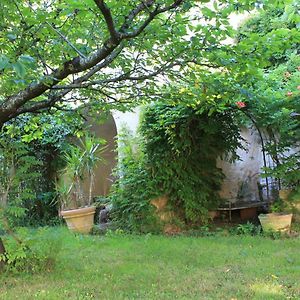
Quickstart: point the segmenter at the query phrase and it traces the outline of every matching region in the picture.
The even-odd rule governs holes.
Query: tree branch
[[[152,11],[149,11],[149,15],[139,28],[134,31],[130,33],[127,33],[121,36],[125,39],[130,39],[138,36],[151,22],[156,16],[160,14],[178,7],[184,0],[176,0],[170,5],[159,9],[159,6],[155,6],[157,7]],[[155,2],[150,0],[146,2],[152,3],[148,6],[145,7],[149,7],[150,6]]]
[[[111,39],[113,43],[118,43],[119,39],[120,39],[120,35],[117,31],[115,27],[112,15],[110,10],[106,4],[103,0],[94,0],[97,6],[100,10],[105,19],[105,21],[107,25],[107,27],[110,33]]]
[[[125,21],[121,27],[119,31],[122,33],[124,33],[128,30],[130,25],[136,16],[142,11],[149,8],[153,5],[155,1],[153,0],[145,0],[147,1],[142,1],[136,8],[131,11],[125,19]]]
[[[46,24],[50,26],[66,43],[80,56],[83,58],[86,58],[86,56],[79,51],[67,38],[68,37],[66,37],[59,31],[47,21],[46,20]]]
[[[80,77],[73,82],[76,84],[85,81],[101,69],[101,62],[107,65],[105,61],[114,53],[123,40],[135,38],[141,33],[158,14],[171,10],[179,6],[185,0],[176,0],[170,5],[161,8],[157,5],[138,29],[130,33],[125,32],[130,26],[135,18],[143,11],[147,9],[149,11],[155,0],[144,0],[125,17],[125,20],[119,31],[120,33],[118,39],[116,39],[118,31],[115,29],[112,16],[110,11],[104,2],[100,0],[94,0],[101,11],[104,17],[111,36],[105,40],[100,48],[86,57],[78,56],[65,62],[50,74],[46,76],[39,82],[30,84],[24,89],[15,94],[8,97],[0,104],[0,125],[22,113],[34,111],[48,107],[52,105],[58,101],[60,94],[58,96],[45,101],[33,102],[28,106],[26,104],[31,100],[42,95],[70,75],[79,73],[91,69],[88,73]],[[70,88],[62,93],[62,97],[68,93]]]
[[[25,106],[16,110],[14,114],[9,117],[15,117],[21,114],[31,112],[36,112],[36,111],[48,108],[52,105],[59,101],[71,91],[72,91],[72,88],[69,88],[58,94],[51,96],[46,100],[33,103],[27,106]],[[123,49],[125,45],[125,43],[121,43],[120,47],[116,49],[112,52],[110,56],[109,56],[101,63],[97,65],[86,73],[85,75],[79,77],[73,81],[73,84],[79,84],[87,80],[96,73],[103,68],[107,66],[120,54]]]
[[[100,85],[108,83],[118,82],[127,80],[134,81],[141,81],[152,78],[153,77],[160,74],[168,69],[177,65],[179,65],[179,63],[167,63],[155,71],[151,72],[147,74],[138,75],[134,76],[130,76],[131,72],[124,73],[116,77],[102,80],[88,81],[90,82],[80,83],[76,83],[68,85],[58,85],[51,88],[55,90],[64,89],[70,89],[87,88],[94,85]]]

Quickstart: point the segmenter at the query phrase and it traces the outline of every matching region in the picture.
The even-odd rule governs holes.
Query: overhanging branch
[[[61,94],[53,96],[51,95],[48,100],[36,102],[30,101],[42,95],[47,91],[50,90],[60,82],[68,77],[69,75],[76,74],[89,70],[86,74],[75,80],[74,85],[85,81],[102,68],[98,66],[105,62],[121,44],[122,40],[132,39],[138,36],[151,22],[157,15],[173,9],[179,6],[185,0],[176,0],[171,5],[165,6],[156,5],[154,9],[152,7],[156,0],[145,0],[140,2],[125,18],[124,22],[120,27],[118,32],[115,28],[113,18],[111,13],[104,1],[98,0],[94,0],[96,4],[101,11],[105,19],[108,29],[110,33],[110,37],[103,42],[100,48],[86,57],[80,54],[73,48],[79,55],[65,62],[47,76],[44,77],[41,81],[29,84],[25,89],[6,98],[4,102],[0,104],[0,125],[18,115],[25,112],[36,111],[50,106],[56,103],[60,97],[66,95],[70,90],[69,88]],[[142,24],[134,31],[127,32],[138,15],[143,11],[147,11],[148,16]]]
[[[118,43],[119,39],[120,39],[120,35],[117,31],[115,27],[112,15],[110,10],[106,4],[103,0],[94,0],[94,1],[104,17],[107,25],[107,27],[110,33],[111,39],[113,43]]]

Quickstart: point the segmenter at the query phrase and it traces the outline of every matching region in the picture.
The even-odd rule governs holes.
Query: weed
[[[257,226],[249,222],[245,223],[247,224],[240,224],[236,227],[234,227],[230,229],[230,233],[234,235],[249,235],[253,236],[260,235],[262,230],[261,231],[261,226]]]

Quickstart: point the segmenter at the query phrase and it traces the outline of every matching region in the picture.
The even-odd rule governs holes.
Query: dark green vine
[[[221,169],[217,167],[217,158],[226,155],[232,159],[236,159],[235,150],[240,146],[240,137],[238,124],[230,110],[208,116],[208,113],[201,113],[196,109],[181,105],[169,105],[162,103],[156,103],[147,107],[144,112],[140,129],[140,149],[141,153],[137,156],[125,154],[121,163],[119,171],[122,175],[115,185],[115,189],[113,195],[114,215],[121,225],[127,223],[131,220],[138,228],[138,218],[134,207],[138,207],[144,214],[139,221],[143,223],[144,217],[154,211],[151,207],[150,200],[160,195],[168,195],[171,208],[179,218],[187,223],[207,220],[208,211],[216,208],[222,200],[218,194],[224,177]]]

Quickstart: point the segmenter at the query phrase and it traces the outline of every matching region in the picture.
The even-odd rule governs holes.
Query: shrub
[[[120,147],[119,147],[122,157],[116,170],[115,171],[118,178],[113,185],[112,192],[110,196],[112,204],[112,210],[110,214],[114,222],[116,227],[124,229],[131,232],[139,232],[143,233],[148,232],[156,232],[160,230],[160,223],[155,213],[155,209],[150,203],[150,199],[158,196],[160,192],[156,190],[156,182],[151,173],[150,169],[145,167],[143,158],[140,156],[142,155],[134,146],[137,141],[128,130],[124,129],[123,130],[119,138]]]
[[[5,213],[12,225],[17,226],[36,226],[58,222],[57,215],[56,194],[54,190],[54,185],[55,173],[61,163],[59,155],[68,145],[67,136],[77,131],[81,128],[81,123],[78,118],[76,121],[65,113],[58,113],[54,115],[42,114],[38,116],[26,115],[19,117],[12,122],[7,122],[0,134],[0,204],[1,208],[5,209]],[[61,120],[65,120],[64,124]]]
[[[16,234],[18,240],[11,235],[4,238],[6,252],[4,255],[0,255],[0,260],[5,261],[5,267],[7,271],[14,272],[27,272],[34,273],[51,269],[54,265],[58,253],[61,247],[61,240],[55,231],[51,230],[46,227],[34,231],[24,228],[19,229]]]
[[[208,210],[216,208],[222,200],[218,194],[224,177],[222,170],[218,168],[216,162],[218,157],[223,156],[230,153],[232,160],[237,158],[234,151],[241,146],[239,128],[233,115],[230,110],[209,115],[208,111],[203,111],[183,105],[168,105],[161,102],[148,106],[145,110],[139,132],[139,140],[131,138],[128,132],[120,136],[120,145],[119,152],[121,157],[116,174],[119,178],[113,186],[112,200],[113,204],[113,218],[123,228],[141,231],[147,230],[152,226],[158,228],[160,223],[149,200],[160,196],[167,195],[169,208],[177,215],[175,217],[187,223],[192,222],[206,222],[208,218]]]
[[[249,222],[245,223],[247,224],[239,224],[239,225],[235,227],[230,230],[230,233],[234,235],[250,235],[252,236],[261,235],[262,229],[261,231],[261,226],[258,226],[253,224]]]

